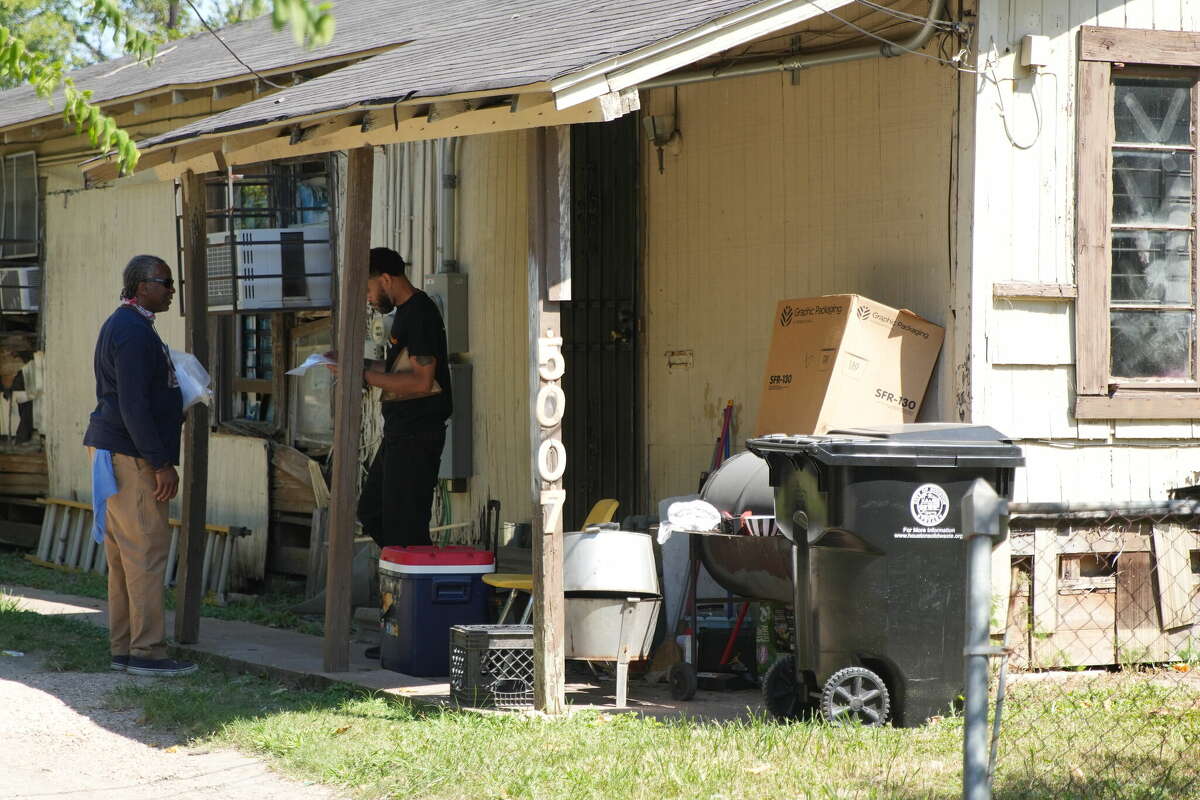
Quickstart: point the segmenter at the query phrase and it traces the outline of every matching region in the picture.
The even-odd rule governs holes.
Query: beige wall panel
[[[155,253],[175,265],[174,198],[172,183],[117,183],[115,188],[81,191],[81,181],[65,169],[48,175],[46,208],[45,331],[45,428],[52,496],[88,500],[92,495],[87,453],[81,442],[95,403],[93,360],[96,333],[117,305],[123,267],[130,257],[139,253]],[[243,526],[253,530],[250,538],[239,541],[237,579],[262,578],[267,534],[267,487],[269,478],[264,441],[249,438],[216,436],[211,439],[208,522]],[[183,347],[184,323],[177,305],[156,319],[156,328],[170,347]],[[171,512],[178,516],[178,500]]]
[[[92,496],[87,454],[81,442],[96,401],[93,364],[96,335],[102,323],[118,305],[123,267],[131,256],[141,253],[159,254],[170,263],[175,264],[174,197],[171,183],[150,183],[100,190],[79,191],[82,179],[60,171],[48,176],[46,204],[46,246],[44,331],[45,335],[45,424],[52,496],[85,500]],[[171,347],[180,347],[183,340],[183,320],[175,306],[157,319],[156,328]]]
[[[470,335],[471,351],[466,358],[474,365],[474,471],[468,494],[451,496],[455,521],[477,520],[489,497],[500,500],[504,520],[527,521],[532,519],[529,391],[526,270],[528,253],[527,242],[526,136],[522,133],[502,133],[467,137],[460,141],[459,224],[458,240],[460,268],[469,275]]]
[[[756,417],[774,306],[779,299],[853,291],[946,324],[950,305],[946,200],[955,75],[922,58],[866,61],[805,71],[795,86],[788,76],[772,75],[680,87],[678,112],[683,138],[666,153],[663,175],[658,173],[656,151],[647,144],[644,154],[647,442],[651,499],[694,491],[700,471],[707,469],[726,400],[736,403],[735,434],[739,448]],[[944,356],[925,399],[923,419],[944,419],[954,407]],[[660,89],[643,97],[644,108],[651,113],[671,110],[674,92]],[[675,366],[671,353],[684,353],[691,366]]]

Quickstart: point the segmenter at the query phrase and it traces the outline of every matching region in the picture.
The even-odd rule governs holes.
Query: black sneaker
[[[113,655],[111,658],[110,668],[115,671],[126,671],[129,663],[130,657],[129,655]]]
[[[370,646],[364,652],[364,657],[370,659],[378,659],[381,657],[380,646]]]
[[[198,668],[195,663],[166,658],[162,659],[146,659],[130,656],[126,670],[130,674],[144,676],[157,676],[170,677],[186,675],[196,672]]]

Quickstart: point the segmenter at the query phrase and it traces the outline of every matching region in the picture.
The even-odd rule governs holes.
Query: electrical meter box
[[[447,339],[447,348],[449,353],[466,353],[470,351],[469,342],[468,288],[467,275],[462,273],[433,273],[425,276],[423,289],[434,301],[442,315],[445,326]]]

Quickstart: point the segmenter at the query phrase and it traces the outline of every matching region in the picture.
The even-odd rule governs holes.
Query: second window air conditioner
[[[16,267],[0,268],[0,311],[11,312],[37,312],[39,308],[41,277],[41,269],[36,266],[20,266]]]
[[[331,277],[332,267],[328,229],[326,225],[308,225],[289,228],[246,229],[235,232],[236,242],[231,245],[228,232],[208,234],[208,303],[210,310],[233,310],[235,290],[237,297],[236,308],[240,311],[273,310],[329,307],[331,303]]]

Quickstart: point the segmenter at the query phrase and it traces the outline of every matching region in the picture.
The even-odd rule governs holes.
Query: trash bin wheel
[[[691,663],[678,663],[671,667],[668,674],[672,698],[682,701],[690,700],[696,693],[698,685],[696,668]]]
[[[796,671],[795,655],[788,654],[780,657],[770,666],[765,674],[762,685],[763,702],[772,716],[779,720],[792,721],[802,718],[811,710],[807,687],[799,681]]]
[[[865,726],[873,727],[882,726],[888,721],[891,710],[889,692],[883,679],[870,669],[855,666],[842,669],[832,675],[824,685],[821,698],[821,712],[826,720],[835,724],[843,724],[856,720]]]

